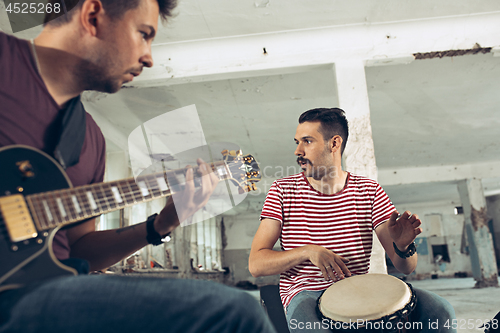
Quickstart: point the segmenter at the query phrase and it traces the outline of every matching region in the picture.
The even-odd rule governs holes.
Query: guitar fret
[[[139,191],[136,190],[138,189],[136,184],[135,181],[127,181],[127,184],[131,194],[134,199],[134,203],[142,202],[144,200],[142,196]]]
[[[104,195],[107,199],[110,210],[114,210],[117,206],[117,204],[112,191],[111,188],[111,186],[108,182],[107,184],[103,184],[102,188]]]
[[[85,192],[90,205],[91,210],[95,210],[94,211],[98,209],[97,205],[94,199],[94,197],[91,191],[87,191]]]
[[[45,201],[47,204],[49,210],[52,217],[52,224],[53,226],[57,226],[62,220],[62,215],[59,210],[55,199],[55,194],[52,192],[45,194]]]
[[[37,220],[41,229],[46,229],[49,227],[46,221],[46,218],[43,212],[40,201],[39,194],[35,196],[31,197],[31,202],[33,209],[34,207],[34,212]]]
[[[64,191],[62,192],[61,192],[60,196],[63,206],[65,209],[68,216],[66,221],[70,221],[77,220],[78,216],[75,206],[72,200],[72,196],[70,192],[68,191]]]
[[[98,185],[92,187],[93,191],[98,202],[98,206],[100,207],[101,212],[105,212],[109,211],[109,205],[105,195],[104,191],[102,187],[102,184],[98,184]]]
[[[61,214],[62,218],[66,218],[68,215],[64,206],[61,198],[57,197],[56,200],[57,206]]]
[[[42,204],[44,209],[44,211],[48,219],[48,221],[49,223],[53,221],[54,221],[54,219],[51,213],[50,208],[49,208],[46,200],[42,200]]]
[[[151,195],[145,181],[144,180],[137,182],[137,185],[140,191],[142,196],[145,198],[146,198]]]
[[[154,198],[162,194],[156,189],[157,182],[156,184],[156,181],[153,175],[151,175],[144,178],[147,185],[147,187],[152,197]]]
[[[40,195],[41,204],[49,227],[54,227],[58,225],[61,221],[61,216],[56,206],[55,197],[54,199],[52,193],[49,193],[51,192]]]
[[[96,193],[94,184],[92,185],[87,187],[87,196],[91,205],[91,208],[93,212],[93,215],[97,215],[101,213],[102,213],[102,205],[99,198]]]
[[[135,197],[133,195],[130,190],[130,188],[127,181],[119,181],[118,183],[122,194],[122,198],[123,198],[126,204],[130,205],[136,203]]]
[[[115,200],[117,203],[118,204],[124,203],[123,202],[123,200],[120,194],[120,192],[117,186],[112,186],[111,189],[112,192]]]
[[[153,198],[158,197],[159,197],[162,195],[161,193],[156,186],[158,185],[156,179],[153,175],[152,176],[148,176],[146,177],[146,181],[150,190],[151,194]]]
[[[113,183],[115,184],[116,190],[112,191],[115,192],[112,194],[117,195],[118,193],[118,197],[120,198],[120,200],[117,204],[118,207],[125,207],[127,204],[126,198],[123,190],[121,186],[120,180]]]
[[[78,199],[76,195],[76,193],[72,193],[71,196],[71,202],[72,202],[75,209],[76,214],[79,215],[82,213],[82,210],[78,201]]]
[[[159,190],[162,192],[168,191],[169,189],[169,187],[165,180],[166,179],[162,176],[158,176],[157,178],[156,176],[156,181],[158,185]]]
[[[79,203],[84,218],[85,217],[86,218],[92,215],[92,211],[90,208],[89,202],[87,201],[88,199],[84,191],[84,188],[77,188],[75,193]]]

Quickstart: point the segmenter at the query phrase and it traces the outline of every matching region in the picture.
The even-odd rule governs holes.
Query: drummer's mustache
[[[297,158],[297,162],[300,166],[301,163],[307,163],[311,165],[313,164],[309,161],[310,160],[304,158],[300,156]]]

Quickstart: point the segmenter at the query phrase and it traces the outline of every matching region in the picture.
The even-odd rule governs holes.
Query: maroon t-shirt
[[[49,93],[36,67],[29,42],[0,32],[0,147],[15,144],[27,145],[41,150],[52,156],[60,133],[58,117],[62,111]],[[83,185],[103,181],[105,166],[105,143],[104,138],[99,128],[88,112],[86,118],[86,130],[85,139],[78,164],[68,168],[66,172],[71,181],[73,186]],[[65,230],[56,233],[53,244],[54,253],[58,259],[68,259],[70,250]]]

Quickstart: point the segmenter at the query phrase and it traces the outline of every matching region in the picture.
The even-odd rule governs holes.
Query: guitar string
[[[135,197],[133,198],[139,197],[140,199],[144,196],[141,189],[137,186],[137,189],[132,189],[131,185],[137,185],[136,181],[131,179],[122,180],[106,183],[108,187],[116,187],[122,190],[122,194],[126,199],[128,195]],[[70,192],[76,189],[79,191],[91,192],[96,189],[100,187],[101,191],[104,192],[103,184],[94,184],[90,185],[84,186],[78,188],[64,189],[57,191],[53,191],[53,193],[61,192],[61,195],[65,195],[62,192]],[[143,176],[137,178],[138,182],[144,181],[149,185],[151,185],[151,181],[156,181],[155,173],[151,175]],[[152,192],[157,190],[161,193],[160,195],[164,194],[159,186],[155,185],[156,186],[148,186],[148,190]],[[130,189],[127,191],[123,191],[123,186],[126,186]],[[98,195],[93,198],[101,199]],[[179,172],[177,169],[173,172]],[[157,174],[163,174],[162,172]]]
[[[58,204],[52,204],[53,200],[49,197],[47,197],[47,193],[51,193],[60,198],[67,198],[75,195],[79,198],[79,202],[83,203],[86,207],[91,209],[91,205],[88,201],[87,192],[93,193],[92,197],[99,206],[110,206],[105,203],[107,198],[112,198],[113,194],[111,190],[106,190],[99,184],[95,184],[93,186],[74,188],[32,195],[34,197],[44,200],[49,200],[52,207],[56,207]],[[138,186],[137,189],[132,189],[131,185],[137,185],[132,183],[122,182],[119,184],[115,184],[117,189],[122,190],[120,192],[122,199],[128,203],[135,201],[140,201],[146,197],[150,196],[154,197],[158,196],[159,197],[169,193],[171,190],[162,191],[160,187],[156,186],[149,186],[148,189],[149,195],[144,196],[142,191]],[[129,190],[124,190],[124,188],[129,188]]]
[[[104,211],[114,210],[109,204],[107,209],[100,204],[100,209],[92,209],[87,200],[86,196],[82,193],[84,189],[80,188],[75,191],[68,191],[74,193],[64,193],[58,196],[64,198],[66,202],[70,201],[68,195],[76,195],[80,198],[79,202],[82,204],[80,213],[77,214],[73,204],[68,205],[67,203],[65,206],[63,200],[63,207],[70,207],[71,214],[64,219],[59,212],[59,208],[56,202],[45,193],[37,195],[33,195],[31,199],[35,199],[34,201],[38,204],[35,210],[39,216],[42,211],[41,217],[48,222],[40,221],[40,224],[46,227],[58,225],[58,220],[63,222],[98,215]],[[149,188],[150,193],[146,196],[142,196],[142,192],[135,191],[136,194],[141,194],[138,200],[132,197],[122,196],[125,200],[121,203],[114,204],[115,207],[122,207],[133,204],[147,201],[166,196],[171,194],[171,190],[161,191],[158,187]],[[48,221],[46,212],[42,209],[40,201],[44,200],[52,213],[56,212],[56,219],[52,222]],[[122,185],[127,182],[121,181]]]
[[[41,207],[40,209],[36,209],[38,216],[44,217],[42,221],[40,221],[40,225],[47,228],[54,227],[62,223],[67,222],[71,222],[93,217],[99,215],[103,212],[98,210],[93,210],[85,204],[86,208],[82,209],[82,213],[74,214],[63,219],[59,219],[59,217],[51,221],[46,218],[47,214],[42,210],[42,213],[40,213]],[[134,202],[122,202],[124,203],[117,204],[114,209],[111,208],[107,211],[118,209],[122,207],[129,206],[136,203]],[[152,196],[149,198],[142,200],[142,202],[150,201],[166,195],[161,195],[159,196]],[[48,208],[53,212],[53,210],[57,210],[55,206],[48,202],[47,205],[52,207]]]
[[[125,191],[127,192],[121,191],[126,195],[127,193],[131,193],[134,195],[139,194],[143,197],[141,190],[137,191],[130,188],[130,184],[132,179],[124,179],[126,180],[114,181],[116,182],[105,183],[109,186],[113,187],[114,184],[118,188],[122,188],[122,185],[125,184],[129,187],[131,191]],[[161,173],[154,174],[138,177],[137,179],[139,182],[143,180],[150,183],[152,177],[158,178],[157,175],[162,175],[164,176],[170,174],[183,173],[185,169],[178,169],[176,170],[171,170]],[[64,192],[71,191],[76,189],[81,191],[84,190],[88,190],[92,191],[97,185],[102,187],[102,183],[100,184],[95,184],[84,186],[77,188],[65,189],[59,190],[60,192]],[[214,167],[218,164],[224,166],[225,166],[226,172],[228,171],[227,164],[224,162],[219,162],[211,165],[212,167],[212,171],[215,171]],[[149,190],[154,190],[158,189],[162,192],[159,187],[154,187],[150,188],[148,187]],[[226,179],[217,174],[220,180]],[[136,185],[135,179],[131,182]],[[199,171],[197,166],[194,170]],[[54,193],[59,192],[57,191],[53,191]]]
[[[103,184],[93,184],[91,185],[77,188],[65,189],[57,191],[53,191],[53,193],[61,192],[58,196],[72,195],[75,194],[80,197],[82,202],[88,207],[86,195],[82,194],[88,192],[94,193],[93,198],[99,202],[97,202],[101,207],[111,193],[106,194],[106,190],[104,189]],[[145,197],[136,182],[128,180],[123,180],[107,183],[107,186],[112,187],[116,187],[122,190],[121,193],[126,201],[140,201]],[[148,175],[138,178],[139,182],[144,180],[148,187],[148,191],[152,192],[146,196],[153,195],[162,196],[168,193],[169,190],[163,192],[158,185],[151,186],[151,179],[156,182],[156,178],[150,179],[156,175]],[[104,195],[101,198],[95,190],[99,188]],[[123,190],[123,185],[130,189],[126,191]],[[132,189],[131,185],[135,185],[136,189]],[[160,193],[156,195],[155,191]],[[55,205],[51,206],[55,208]],[[38,195],[41,197],[42,194]]]
[[[29,198],[34,209],[41,227],[57,226],[60,222],[67,222],[98,215],[105,212],[136,203],[148,201],[173,194],[171,190],[162,191],[159,187],[156,179],[158,174],[143,176],[138,178],[139,181],[143,181],[147,184],[148,196],[144,194],[135,181],[126,180],[122,180],[105,184],[94,184],[79,188],[75,188],[60,190],[60,194],[56,197],[56,192],[50,193],[45,193],[46,197],[44,198],[43,193]],[[124,199],[124,203],[112,202],[110,203],[107,198],[111,198],[109,190],[114,185],[121,190],[122,199]],[[93,198],[99,209],[91,209],[90,203],[88,203],[85,193],[90,191],[94,193]],[[216,171],[217,164],[224,166],[226,175],[230,174],[228,166],[226,162],[219,162],[211,165],[212,171]],[[82,204],[80,207],[80,213],[76,212],[76,208],[70,198],[71,196],[79,197],[78,202]],[[40,201],[44,201],[47,206],[50,213],[56,217],[53,221],[49,221],[49,217]],[[169,174],[184,173],[184,169],[178,170],[170,170],[161,174],[164,176]],[[63,217],[56,200],[57,198],[61,198],[61,203],[65,211],[66,215]],[[216,173],[220,180],[228,178]],[[128,187],[130,191],[123,191],[123,184]],[[101,198],[96,190],[99,189],[103,195]],[[150,186],[152,181],[154,181],[154,186]],[[199,171],[198,166],[193,169]],[[138,188],[132,190],[132,186]]]
[[[158,174],[165,176],[167,174],[185,173],[183,169],[177,170],[170,170],[166,172],[144,176],[138,178],[139,181],[145,181],[149,193],[146,197],[135,181],[131,182],[130,179],[122,180],[104,184],[94,184],[78,188],[74,188],[61,190],[57,198],[61,198],[61,202],[67,216],[63,217],[57,202],[54,198],[50,198],[49,195],[56,197],[54,192],[46,194],[45,202],[48,207],[51,214],[54,213],[53,219],[57,226],[57,221],[69,221],[88,216],[95,216],[118,207],[134,204],[173,194],[170,188],[164,192],[157,186],[150,186],[153,180],[157,183],[156,179]],[[121,192],[122,202],[110,203],[107,199],[112,197],[106,194],[105,186],[112,188],[114,184]],[[73,204],[69,198],[74,195],[80,198],[79,202],[82,203],[81,212],[77,213]],[[94,193],[92,197],[98,209],[92,209],[92,205],[88,201],[86,194],[87,192]],[[35,201],[44,200],[43,194],[39,194]],[[218,164],[224,166],[226,173],[228,168],[224,161]],[[100,197],[97,191],[98,188],[104,195]],[[128,191],[123,191],[123,186],[129,187]],[[34,208],[38,215],[40,215],[39,208]],[[217,163],[211,165],[213,172]],[[45,220],[46,213],[41,213]],[[217,174],[217,175],[221,181],[221,175]],[[199,172],[199,167],[194,169]],[[54,224],[47,221],[49,225]],[[131,189],[135,185],[136,189]]]

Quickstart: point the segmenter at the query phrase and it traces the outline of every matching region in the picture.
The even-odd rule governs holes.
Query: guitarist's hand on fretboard
[[[166,205],[155,220],[155,229],[160,235],[164,235],[170,232],[200,209],[205,206],[216,187],[219,181],[219,177],[215,174],[210,166],[200,158],[197,161],[198,165],[196,178],[193,169],[190,165],[186,171],[186,182],[180,191],[176,193],[168,199]],[[195,186],[195,177],[201,184],[201,186]]]

